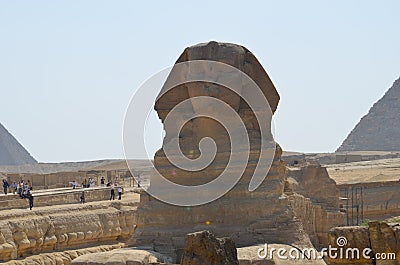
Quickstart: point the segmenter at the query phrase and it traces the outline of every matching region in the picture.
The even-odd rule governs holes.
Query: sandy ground
[[[398,181],[400,178],[400,158],[396,158],[394,159],[385,159],[379,160],[348,163],[327,165],[327,169],[330,176],[332,178],[339,184],[346,184],[364,182],[394,181]]]

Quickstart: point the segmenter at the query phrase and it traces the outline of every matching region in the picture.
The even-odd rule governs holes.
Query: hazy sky
[[[359,120],[400,75],[400,15],[400,1],[160,1],[1,1],[0,3],[0,122],[40,161],[73,161],[123,157],[122,140],[123,117],[130,98],[139,85],[156,72],[173,64],[185,47],[201,42],[213,40],[242,44],[254,53],[271,77],[282,99],[275,117],[276,139],[285,150],[309,152],[333,152]],[[161,125],[154,125],[154,146],[160,146]]]

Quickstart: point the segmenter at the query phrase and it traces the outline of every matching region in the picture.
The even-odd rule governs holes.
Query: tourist
[[[121,200],[122,196],[123,189],[124,188],[120,187],[118,189],[118,196],[119,194],[118,200]]]
[[[83,205],[85,202],[85,192],[83,188],[80,198],[80,201]]]
[[[72,181],[72,188],[75,189],[76,189],[77,185],[77,183],[74,179],[74,181]]]
[[[138,188],[141,187],[141,179],[139,175],[137,178],[137,182]]]
[[[29,207],[31,211],[33,207],[33,203],[34,199],[33,195],[29,189],[28,189],[26,193],[26,197],[28,198],[29,202]]]
[[[3,179],[3,186],[4,194],[7,195],[8,189],[10,185],[9,184],[7,180],[5,179]]]
[[[13,194],[17,193],[18,189],[18,185],[14,180],[12,184]]]
[[[27,182],[28,189],[32,191],[33,189],[32,183],[31,183],[29,179]]]
[[[95,184],[95,180],[93,178],[89,178],[89,186],[90,188],[94,188]]]
[[[88,182],[86,178],[85,178],[83,183],[83,187],[86,188],[87,188],[87,184]]]
[[[22,185],[22,190],[23,188],[22,193],[22,198],[26,198],[27,196],[27,192],[29,189],[28,190],[28,185],[25,181]]]
[[[115,192],[114,187],[111,186],[111,190],[110,191],[111,193],[110,200],[115,200]]]
[[[23,185],[23,181],[22,180],[18,182],[18,194],[22,199],[22,193]]]
[[[101,187],[104,187],[105,181],[104,177],[102,175],[101,182]]]

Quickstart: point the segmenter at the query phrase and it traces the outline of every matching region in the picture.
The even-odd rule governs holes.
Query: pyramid
[[[38,163],[29,153],[8,131],[1,123],[0,126],[0,166],[18,165],[31,164]]]
[[[337,152],[356,151],[400,151],[400,78],[395,81],[393,85],[379,101],[372,106],[367,115],[364,116],[347,137],[340,147],[338,148]]]

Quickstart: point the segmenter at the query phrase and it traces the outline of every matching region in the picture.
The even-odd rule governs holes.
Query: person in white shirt
[[[119,194],[118,200],[121,200],[122,196],[123,189],[124,188],[120,187],[118,189],[118,196]]]
[[[90,178],[89,181],[90,188],[94,188],[95,184],[95,180],[92,178]]]

